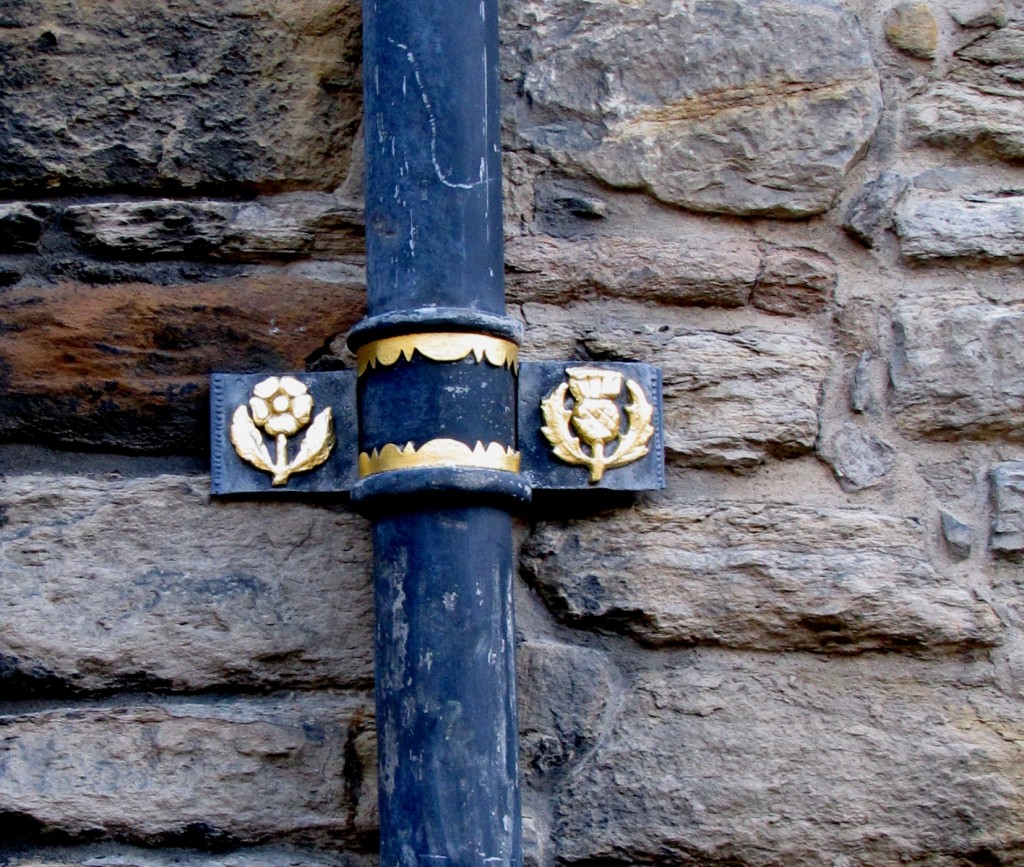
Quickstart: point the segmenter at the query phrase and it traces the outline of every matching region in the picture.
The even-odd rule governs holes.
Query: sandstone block
[[[607,237],[567,240],[543,236],[511,238],[505,248],[509,298],[515,300],[555,303],[590,297],[617,298],[677,304],[691,304],[736,307],[748,302],[761,268],[761,253],[753,239],[739,238],[726,242],[712,243],[697,237],[671,242],[639,238]]]
[[[11,202],[0,204],[0,254],[10,254],[32,252],[37,248],[43,227],[43,220],[49,210],[45,205]]]
[[[339,255],[361,253],[364,246],[361,214],[354,204],[325,193],[299,193],[266,198],[252,202],[234,203],[221,201],[165,199],[73,205],[64,210],[64,225],[89,251],[109,258],[182,258],[209,257],[232,260],[288,259],[323,252]]]
[[[198,0],[86,3],[49,0],[29,12],[13,4],[0,34],[0,49],[5,59],[0,85],[5,95],[5,134],[0,142],[0,188],[172,189],[233,186],[243,189],[270,190],[284,187],[332,189],[345,178],[360,109],[358,6],[347,0],[253,3],[231,0],[212,6]]]
[[[149,686],[195,691],[226,685],[248,688],[313,687],[369,684],[373,676],[372,597],[368,527],[354,514],[296,502],[210,502],[208,478],[174,476],[134,479],[25,475],[0,478],[0,497],[6,522],[0,529],[0,606],[6,613],[0,644],[0,670],[10,686],[94,690]]]
[[[773,248],[765,254],[762,271],[758,278],[752,301],[753,306],[770,313],[789,316],[817,314],[823,311],[830,300],[837,281],[835,262],[827,255],[814,250],[803,248]]]
[[[71,836],[115,837],[128,842],[171,845],[185,841],[225,846],[240,842],[309,843],[369,847],[376,824],[376,764],[370,695],[319,694],[280,699],[246,699],[98,706],[0,716],[0,813],[11,812],[41,823],[52,831]]]
[[[990,548],[998,555],[1015,559],[1024,559],[1024,462],[1014,461],[998,464],[991,470],[991,496],[993,508],[992,529],[990,539]]]
[[[856,425],[846,423],[838,431],[820,440],[818,449],[820,454],[831,467],[844,490],[859,491],[879,484],[895,464],[896,452],[894,448]]]
[[[819,213],[831,206],[849,169],[872,137],[882,106],[877,72],[864,34],[851,14],[820,0],[713,0],[685,5],[665,0],[645,3],[535,2],[508,4],[504,74],[519,83],[526,100],[511,106],[519,136],[547,156],[615,186],[645,189],[663,201],[702,212],[799,217]]]
[[[378,860],[373,856],[341,852],[327,853],[280,847],[249,847],[233,852],[215,854],[177,850],[166,851],[137,849],[127,847],[85,846],[46,848],[43,854],[7,856],[7,867],[374,867]]]
[[[1007,22],[1007,12],[1006,3],[1001,0],[959,0],[953,4],[949,10],[954,20],[963,27],[974,28],[992,25],[999,27],[1005,26]]]
[[[843,225],[849,234],[868,247],[875,247],[885,230],[891,227],[893,220],[893,210],[896,204],[909,187],[910,182],[908,178],[892,172],[885,172],[876,179],[864,185],[851,200],[844,215]]]
[[[940,298],[914,298],[901,301],[893,309],[894,347],[890,364],[891,400],[898,427],[908,435],[940,440],[999,437],[1019,442],[1024,436],[1024,315],[1020,308],[989,304],[971,291],[945,291]]]
[[[666,304],[724,307],[735,307],[751,304],[770,313],[790,316],[814,314],[824,310],[836,283],[835,263],[829,256],[809,248],[773,248],[764,252],[754,239],[740,236],[714,239],[692,236],[668,242],[654,239],[608,236],[568,239],[545,236],[525,236],[508,239],[505,249],[508,294],[512,301],[555,303],[590,298],[654,301]]]
[[[302,370],[332,336],[347,331],[363,314],[365,287],[357,278],[332,283],[279,274],[256,274],[246,278],[177,286],[122,284],[91,286],[72,284],[13,288],[0,294],[0,438],[59,445],[163,453],[205,453],[208,449],[208,374],[213,371]]]
[[[884,27],[886,38],[893,46],[911,56],[921,59],[935,59],[939,33],[937,20],[930,6],[922,2],[901,2],[891,9],[885,18]]]
[[[968,590],[951,584],[931,568],[917,520],[853,508],[827,508],[764,502],[698,502],[648,501],[629,511],[594,520],[538,525],[521,554],[525,573],[556,614],[572,624],[620,630],[649,645],[706,644],[775,651],[801,649],[852,652],[880,649],[954,650],[997,643],[1001,635],[994,613]]]
[[[612,683],[610,666],[600,652],[575,646],[536,642],[528,642],[517,646],[520,740],[520,761],[527,783],[568,771],[593,749],[605,727],[604,723],[612,698]]]
[[[731,333],[687,328],[674,322],[640,321],[624,318],[609,318],[583,335],[584,344],[593,358],[637,359],[662,366],[664,379],[666,448],[677,460],[692,466],[749,467],[773,457],[785,457],[811,452],[818,433],[818,394],[828,366],[829,351],[826,346],[806,337],[754,328],[741,328]]]
[[[570,778],[556,795],[556,859],[562,864],[609,863],[745,864],[754,867],[820,867],[824,864],[870,867],[900,864],[1018,863],[1024,848],[1024,771],[1022,706],[983,682],[988,663],[924,665],[890,657],[848,659],[702,653],[674,665],[671,671],[642,673],[622,702],[618,722],[593,757]]]
[[[911,261],[926,262],[937,259],[976,258],[988,260],[1019,260],[1024,257],[1024,195],[991,196],[980,194],[964,197],[936,197],[923,192],[906,196],[896,213],[895,219],[902,255]]]
[[[955,516],[943,510],[940,514],[940,527],[947,549],[953,558],[957,560],[969,559],[973,545],[974,533],[972,528],[960,521]]]
[[[863,413],[875,410],[876,403],[872,384],[871,375],[873,356],[869,350],[863,350],[854,368],[850,384],[850,408],[857,413]]]
[[[958,51],[952,70],[908,103],[906,115],[907,128],[912,140],[961,149],[974,148],[984,156],[993,156],[1015,163],[1024,158],[1024,109],[1020,97],[1020,84],[1024,68],[1024,28],[1017,22],[1002,29],[987,33]]]

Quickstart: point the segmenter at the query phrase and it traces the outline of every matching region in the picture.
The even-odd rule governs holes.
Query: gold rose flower
[[[238,406],[233,415],[229,435],[239,457],[261,470],[272,473],[272,486],[285,485],[292,474],[313,469],[326,461],[335,443],[332,408],[328,406],[312,419],[314,403],[306,385],[291,376],[270,376],[255,385],[248,403],[248,412],[245,405]],[[296,455],[289,460],[288,439],[309,424],[313,423],[299,445]],[[272,438],[275,454],[271,454],[260,428]]]
[[[272,436],[284,435],[290,437],[308,424],[311,418],[313,406],[313,400],[304,384],[289,376],[278,377],[272,376],[255,385],[249,404],[254,422]]]

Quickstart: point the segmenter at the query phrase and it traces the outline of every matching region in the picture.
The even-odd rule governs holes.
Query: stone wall
[[[529,867],[667,864],[701,867],[951,867],[1024,865],[1024,12],[1015,0],[638,0],[511,0],[503,5],[507,289],[531,358],[638,359],[664,367],[669,481],[665,493],[591,505],[540,499],[519,524],[518,626],[526,848]],[[0,22],[0,865],[101,867],[366,867],[374,862],[376,822],[368,526],[342,502],[211,501],[207,493],[207,373],[348,366],[342,337],[363,311],[358,5],[352,0],[1,0]]]

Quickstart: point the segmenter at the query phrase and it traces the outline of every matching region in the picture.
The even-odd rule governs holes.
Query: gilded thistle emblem
[[[272,376],[255,385],[247,408],[244,404],[235,410],[230,429],[230,439],[238,455],[244,460],[261,470],[271,473],[273,486],[284,486],[292,474],[312,469],[325,462],[335,443],[331,408],[327,407],[311,421],[314,402],[306,385],[289,376]],[[309,429],[292,460],[288,456],[288,439],[308,425]],[[260,428],[273,439],[275,451],[272,457]]]
[[[579,367],[566,370],[570,381],[561,384],[540,403],[545,424],[541,431],[552,446],[555,455],[566,463],[589,467],[591,483],[600,482],[606,469],[622,466],[637,460],[648,453],[648,443],[654,433],[652,423],[653,409],[640,386],[619,372],[605,369]],[[624,411],[628,422],[626,430],[622,432],[622,413],[616,401],[621,396],[624,383],[631,399]],[[617,440],[617,444],[611,454],[605,454],[606,446]],[[572,396],[572,407],[567,406],[567,394]]]

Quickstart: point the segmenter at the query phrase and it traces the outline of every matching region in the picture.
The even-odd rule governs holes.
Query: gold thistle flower
[[[618,437],[621,429],[621,413],[614,399],[618,397],[622,389],[623,376],[619,372],[577,368],[568,370],[570,376],[569,389],[576,402],[572,412],[572,424],[582,440],[595,450]]]
[[[272,376],[255,385],[249,404],[254,422],[272,436],[292,436],[310,422],[313,406],[313,400],[304,384],[289,376],[280,377]]]

